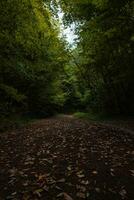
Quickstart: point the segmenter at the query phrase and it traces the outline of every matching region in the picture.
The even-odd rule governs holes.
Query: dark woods
[[[43,1],[30,0],[2,0],[0,4],[1,31],[0,34],[1,43],[0,75],[0,116],[7,116],[17,112],[18,113],[29,113],[42,116],[45,116],[53,113],[53,110],[61,104],[62,104],[61,100],[62,92],[60,88],[60,77],[63,72],[64,64],[66,59],[66,55],[64,42],[60,41],[58,36],[59,34],[57,26],[54,25],[54,21],[47,7],[43,3]]]
[[[16,115],[21,115],[28,114],[43,117],[51,115],[58,112],[81,110],[100,113],[101,112],[110,114],[127,115],[133,114],[134,110],[134,17],[134,1],[126,0],[90,0],[80,1],[69,0],[60,1],[58,6],[55,1],[31,0],[1,0],[0,5],[0,75],[0,117],[1,121],[6,118]],[[77,48],[70,49],[64,38],[59,38],[59,25],[54,16],[59,5],[64,13],[64,24],[68,25],[75,21],[76,25],[76,32],[78,35]],[[53,10],[50,4],[53,5]]]
[[[71,1],[62,1],[62,7],[65,13],[65,19],[69,24],[71,20],[73,20],[82,24],[79,29],[77,26],[77,31],[79,34],[79,40],[77,48],[74,53],[77,61],[78,66],[78,75],[77,77],[81,86],[83,92],[84,102],[83,102],[90,110],[92,109],[98,112],[103,112],[107,113],[124,115],[133,114],[134,110],[134,1],[130,0],[121,0],[117,1],[113,0],[101,0],[75,1]]]

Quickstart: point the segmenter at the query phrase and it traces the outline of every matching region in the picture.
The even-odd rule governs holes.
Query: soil
[[[127,131],[127,129],[122,129],[104,124],[100,124],[78,119],[68,116],[62,116],[62,117],[46,119],[38,121],[19,129],[0,134],[0,200],[53,200],[79,200],[83,199],[92,200],[134,200],[134,136],[133,131]]]

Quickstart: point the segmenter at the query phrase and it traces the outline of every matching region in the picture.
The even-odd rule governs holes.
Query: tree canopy
[[[77,48],[78,53],[76,58],[79,63],[79,67],[81,72],[81,82],[86,81],[88,93],[88,97],[87,102],[89,103],[89,107],[94,109],[97,111],[101,111],[113,113],[123,114],[133,113],[134,109],[134,66],[133,68],[134,58],[133,54],[134,52],[134,29],[133,31],[134,23],[134,1],[128,0],[118,1],[112,0],[88,0],[82,1],[80,0],[76,1],[70,0],[72,1],[60,1],[65,14],[64,18],[65,24],[71,23],[73,21],[80,24],[78,27],[76,24],[76,30],[79,35],[79,40]],[[84,89],[86,93],[86,91],[84,85]]]
[[[0,5],[0,16],[1,20],[0,24],[1,28],[0,35],[0,116],[7,116],[16,113],[30,113],[35,115],[44,116],[52,114],[56,111],[68,111],[74,109],[78,110],[83,109],[87,111],[102,112],[114,114],[133,114],[134,108],[134,66],[133,68],[134,58],[133,54],[134,52],[134,0],[68,0],[51,1],[35,0],[1,0]],[[70,49],[65,39],[60,37],[60,26],[56,18],[59,6],[64,14],[63,19],[65,26],[70,26],[72,22],[76,24],[76,33],[78,36],[77,45],[74,49]]]
[[[58,26],[56,26],[47,6],[41,0],[35,1],[37,0],[28,1],[30,0],[6,0],[8,1],[2,0],[0,8],[1,26],[0,39],[1,37],[1,50],[0,57],[1,55],[0,68],[0,97],[1,95],[0,103],[0,109],[1,113],[5,114],[13,112],[16,112],[16,109],[23,110],[31,112],[40,113],[48,113],[52,112],[51,104],[55,104],[60,105],[60,99],[53,102],[55,98],[58,98],[57,93],[58,93],[60,97],[60,78],[57,79],[64,70],[64,64],[66,60],[66,54],[65,45],[63,41],[59,39],[59,31]]]

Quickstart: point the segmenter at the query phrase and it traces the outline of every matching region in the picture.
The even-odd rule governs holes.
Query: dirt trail
[[[134,134],[120,129],[76,119],[72,117],[64,116],[65,117],[41,120],[18,130],[6,133],[0,135],[0,200],[39,200],[79,200],[83,199],[92,200],[122,200],[120,199],[134,200]]]

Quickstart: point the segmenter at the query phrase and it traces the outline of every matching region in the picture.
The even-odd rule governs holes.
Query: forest
[[[134,195],[134,101],[134,0],[0,0],[0,123],[0,200],[98,200],[134,200]]]
[[[13,116],[27,116],[44,117],[52,115],[56,113],[81,111],[85,112],[100,113],[111,115],[133,115],[134,109],[134,66],[133,68],[134,58],[134,1],[130,0],[84,0],[75,1],[71,0],[67,1],[41,0],[1,0],[0,7],[1,28],[0,35],[0,52],[0,116],[1,122]],[[60,26],[57,15],[59,7],[64,14],[63,19],[64,26],[70,26],[70,24],[75,23],[75,31],[78,37],[74,43],[74,47],[70,47],[65,38],[60,36]]]

